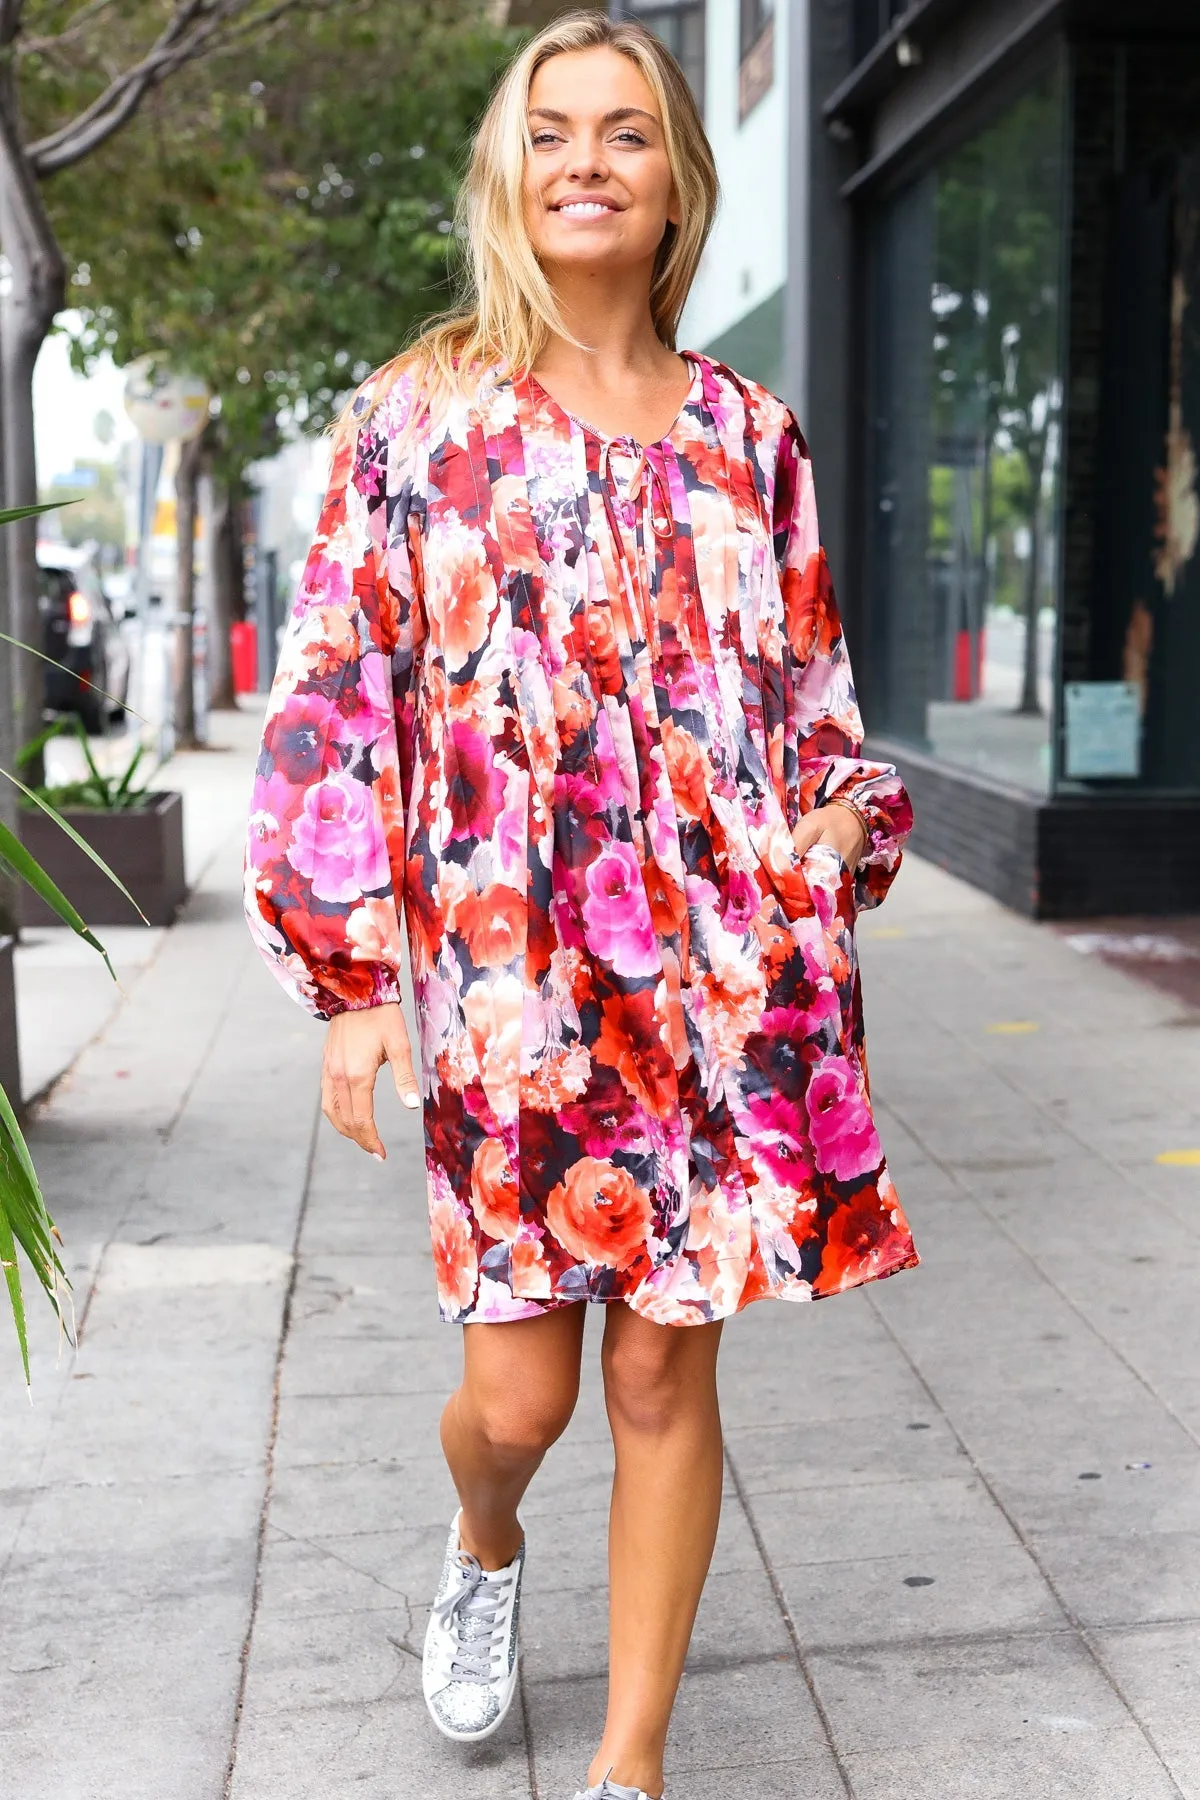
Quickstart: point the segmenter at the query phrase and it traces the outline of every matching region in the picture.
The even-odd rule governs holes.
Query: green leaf
[[[46,1208],[29,1151],[9,1099],[0,1086],[0,1257],[18,1337],[27,1387],[30,1379],[26,1317],[16,1250],[18,1244],[25,1253],[38,1280],[50,1300],[61,1325],[66,1328],[59,1286],[71,1287],[54,1246],[55,1227]]]
[[[0,775],[4,776],[51,818],[60,828],[93,862],[129,901],[145,924],[149,925],[149,921],[138,904],[125,886],[94,849],[65,819],[34,790],[30,789],[9,771],[0,769]],[[88,940],[100,948],[90,936]]]
[[[0,861],[7,863],[14,873],[36,892],[64,923],[101,955],[115,981],[115,974],[105,948],[92,933],[81,915],[10,828],[0,820]]]
[[[67,506],[77,504],[77,499],[35,504],[9,509],[0,510],[0,526]]]
[[[5,1177],[7,1170],[0,1163],[0,1261],[7,1286],[19,1344],[27,1390],[31,1381],[26,1320],[13,1232],[6,1212]]]

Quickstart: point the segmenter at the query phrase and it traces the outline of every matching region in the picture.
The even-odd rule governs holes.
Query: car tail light
[[[81,590],[74,590],[69,595],[67,604],[68,608],[68,618],[70,626],[79,627],[88,625],[91,621],[91,606],[88,598]]]

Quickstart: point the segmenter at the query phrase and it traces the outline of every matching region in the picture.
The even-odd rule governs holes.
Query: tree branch
[[[37,54],[45,55],[51,54],[78,39],[97,15],[109,10],[116,4],[116,0],[88,0],[58,33],[50,32],[38,37],[20,36],[15,45],[15,52],[18,60]]]
[[[109,87],[76,118],[27,147],[26,154],[38,177],[44,177],[83,159],[122,126],[136,112],[146,94],[180,68],[217,49],[223,49],[269,28],[287,13],[331,4],[333,0],[279,0],[263,7],[260,0],[180,0],[171,21],[144,57],[109,83]]]

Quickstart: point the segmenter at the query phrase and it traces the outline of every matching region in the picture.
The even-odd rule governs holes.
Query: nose
[[[609,174],[601,143],[581,136],[572,140],[564,158],[564,172],[570,180],[583,182],[590,179],[603,180]]]

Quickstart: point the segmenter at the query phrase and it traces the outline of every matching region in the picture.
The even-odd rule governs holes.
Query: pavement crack
[[[854,1791],[849,1772],[840,1752],[828,1713],[818,1691],[810,1663],[802,1644],[782,1586],[774,1569],[742,1478],[727,1440],[724,1440],[724,1453],[729,1475],[770,1586],[790,1643],[793,1657],[818,1717],[847,1800],[854,1800]]]
[[[264,1552],[270,1527],[269,1516],[274,1490],[275,1460],[280,1420],[282,1372],[291,1326],[293,1304],[300,1266],[300,1246],[311,1195],[321,1113],[317,1106],[313,1115],[303,1184],[294,1227],[290,1272],[283,1302],[275,1362],[263,1488],[255,1556],[255,1567],[249,1615],[240,1653],[238,1682],[230,1744],[223,1789],[223,1800],[231,1800],[245,1704],[251,1650],[262,1597]]]

